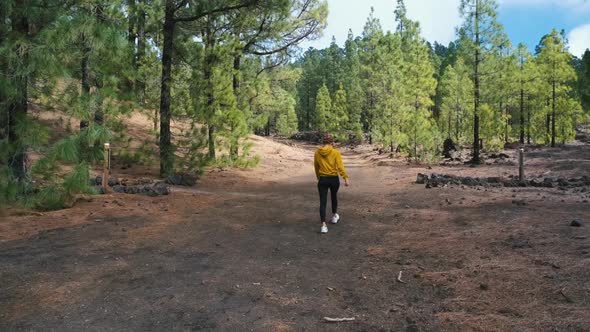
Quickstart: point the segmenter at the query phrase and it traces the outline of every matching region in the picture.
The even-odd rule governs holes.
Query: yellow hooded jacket
[[[341,175],[344,179],[348,179],[348,176],[346,172],[342,162],[341,153],[331,145],[327,145],[319,148],[315,153],[314,158],[314,164],[316,176],[319,179],[320,176],[337,176]]]

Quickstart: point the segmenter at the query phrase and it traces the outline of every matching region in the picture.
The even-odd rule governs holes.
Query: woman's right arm
[[[337,165],[338,171],[343,178],[345,182],[345,186],[349,186],[349,178],[342,161],[341,155],[342,154],[338,153],[337,158]]]

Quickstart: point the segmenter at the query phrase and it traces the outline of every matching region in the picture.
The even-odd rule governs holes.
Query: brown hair
[[[332,135],[328,133],[325,133],[322,138],[322,144],[330,144],[334,143],[334,139]]]

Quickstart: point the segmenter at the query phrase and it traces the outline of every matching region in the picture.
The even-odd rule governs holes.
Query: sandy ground
[[[262,158],[261,166],[252,170],[209,170],[194,188],[174,187],[170,196],[154,198],[121,194],[97,196],[70,209],[46,213],[12,211],[0,221],[0,330],[45,330],[68,331],[93,330],[176,331],[206,330],[245,331],[590,331],[590,193],[540,188],[474,188],[450,187],[429,189],[414,183],[417,173],[443,173],[478,176],[509,176],[518,172],[512,161],[473,168],[462,166],[414,166],[403,160],[378,156],[367,147],[342,150],[353,185],[340,191],[341,224],[330,226],[328,235],[319,235],[318,198],[312,164],[314,146],[254,136],[255,150]],[[554,149],[543,148],[527,151],[527,175],[532,176],[590,176],[590,145],[578,145]],[[353,322],[324,323],[324,317],[355,317]],[[124,176],[150,174],[154,170],[126,169]],[[573,219],[583,220],[583,227],[569,227]],[[511,202],[517,198],[528,203],[520,207]],[[401,271],[403,284],[395,280]]]

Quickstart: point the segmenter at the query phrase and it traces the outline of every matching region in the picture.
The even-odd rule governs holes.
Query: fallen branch
[[[401,279],[402,275],[402,271],[400,271],[396,279],[396,281],[401,283],[406,284],[406,282]]]
[[[327,322],[339,322],[354,321],[355,319],[354,317],[348,318],[336,318],[324,317],[323,319]]]

